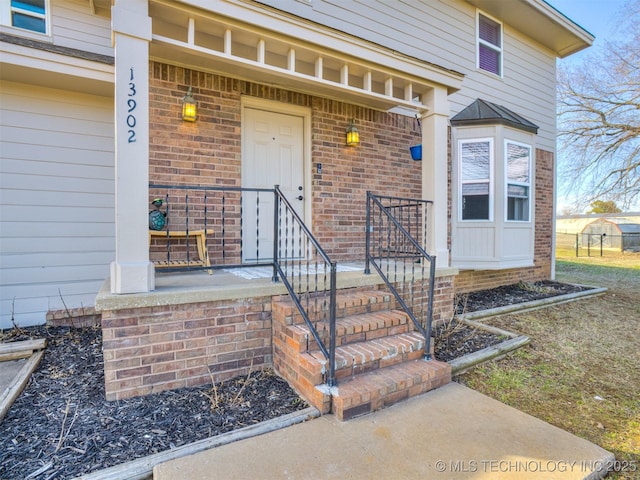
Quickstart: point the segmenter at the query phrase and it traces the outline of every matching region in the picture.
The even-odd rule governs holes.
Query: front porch
[[[387,351],[379,348],[371,361],[359,365],[363,373],[378,367],[383,358],[410,351],[402,360],[430,359],[430,322],[451,316],[454,272],[448,268],[448,95],[463,86],[461,74],[377,48],[356,57],[336,53],[323,42],[336,32],[322,28],[316,40],[305,42],[276,41],[258,19],[268,14],[259,10],[251,25],[228,18],[243,18],[244,7],[232,6],[234,14],[191,9],[176,9],[138,3],[135,13],[122,4],[113,10],[116,59],[116,252],[109,283],[95,300],[103,316],[106,397],[115,399],[221,380],[273,364],[307,399],[313,399],[318,385],[334,388],[346,377],[341,349],[358,339],[339,334],[352,315],[372,314],[374,299],[383,298],[385,312],[402,308],[402,333],[386,323],[359,317],[357,329],[380,330],[380,336],[408,335],[415,330],[420,338]],[[410,198],[420,220],[398,230],[383,206],[375,214],[381,228],[369,228],[368,192]],[[368,261],[364,237],[382,231],[374,254],[386,253],[373,268],[394,266],[391,280],[352,271],[339,272],[339,266]],[[281,360],[278,341],[295,348],[295,354],[320,351],[307,385],[299,379],[303,371],[283,367],[303,364],[303,358]],[[167,226],[149,227],[168,234],[150,234],[146,222],[150,200],[164,198]],[[230,267],[273,268],[270,277],[246,279],[232,275]],[[180,114],[185,91],[197,102],[197,114],[186,121]],[[357,148],[345,142],[345,126],[358,125],[361,143]],[[308,34],[308,24],[269,15],[304,34]],[[409,146],[422,141],[422,162],[416,163],[409,155]],[[348,318],[338,319],[336,308],[350,302],[356,298]],[[328,412],[333,393],[320,394],[317,406]],[[397,284],[405,297],[380,292]],[[336,39],[353,49],[355,39],[338,35]],[[257,41],[257,56],[246,52]],[[287,295],[295,306],[281,305]],[[286,65],[279,60],[286,45]],[[295,347],[285,337],[301,339]],[[442,271],[435,273],[435,256]]]
[[[332,390],[315,388],[326,378],[326,372],[309,384],[301,370],[309,366],[291,356],[291,348],[297,349],[300,354],[317,358],[322,363],[322,357],[306,336],[304,348],[292,347],[296,331],[298,343],[304,326],[291,320],[294,316],[289,306],[288,321],[277,312],[282,312],[287,290],[282,282],[272,282],[269,267],[244,269],[219,269],[209,275],[206,270],[192,272],[156,273],[156,291],[125,295],[111,294],[108,280],[96,299],[96,307],[102,314],[106,396],[110,401],[167,390],[216,382],[272,366],[291,383],[305,399],[325,413],[332,411],[332,395],[337,396],[342,386],[354,379],[358,369],[370,371],[384,366],[377,359],[367,366],[347,365],[341,354],[341,344],[347,341],[339,339],[336,360],[338,367],[338,387]],[[364,262],[345,262],[336,275],[339,311],[348,309],[346,297],[352,304],[350,313],[365,313],[382,308],[388,312],[392,298],[378,274],[364,274]],[[448,318],[453,307],[452,297],[446,293],[451,286],[454,272],[449,270],[438,271],[436,279],[437,300],[434,305],[434,319]],[[395,383],[386,387],[390,396],[374,394],[380,403],[376,408],[360,407],[370,411],[409,396],[408,388],[413,387],[412,394],[428,390],[409,379],[399,379],[400,387]],[[376,326],[363,328],[380,331],[380,325],[389,335],[412,331],[400,314],[373,313]],[[426,375],[429,385],[436,376],[436,386],[447,382],[450,375],[448,367],[440,374]],[[353,405],[344,392],[338,416],[343,419],[343,412]],[[365,390],[350,395],[359,396],[361,406],[372,393]],[[422,352],[414,352],[410,360],[441,365],[440,362],[419,360]],[[343,329],[343,335],[356,334],[359,327],[352,325]],[[363,410],[352,410],[350,414],[367,413]],[[383,356],[394,357],[387,349]],[[409,377],[421,376],[414,371]],[[380,305],[368,305],[369,301]]]

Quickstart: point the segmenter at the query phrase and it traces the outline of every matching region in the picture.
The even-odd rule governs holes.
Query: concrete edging
[[[153,478],[153,468],[157,465],[168,461],[187,456],[206,450],[280,429],[315,418],[320,417],[320,413],[316,408],[310,407],[303,410],[257,424],[223,434],[198,441],[169,450],[137,459],[123,464],[118,465],[77,477],[76,480],[148,480]]]
[[[607,288],[589,287],[589,290],[521,303],[498,308],[463,314],[457,316],[459,322],[499,335],[507,336],[511,338],[500,343],[455,359],[448,362],[451,366],[453,375],[461,373],[474,366],[506,354],[530,343],[530,338],[524,335],[520,335],[492,326],[481,323],[474,320],[512,313],[519,313],[582,299],[586,297],[600,295],[606,292]]]
[[[608,288],[595,287],[583,285],[576,285],[589,288],[589,290],[556,296],[533,301],[520,303],[497,308],[466,313],[458,315],[458,319],[471,320],[516,312],[520,313],[524,311],[534,310],[535,309],[560,304],[606,293]]]

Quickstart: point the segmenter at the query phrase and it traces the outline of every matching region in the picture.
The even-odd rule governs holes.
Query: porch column
[[[151,19],[148,15],[148,0],[116,0],[112,13],[112,28],[115,53],[115,201],[116,223],[116,259],[111,265],[111,292],[118,294],[148,292],[155,288],[154,265],[149,261],[148,240],[148,220],[149,202],[148,198],[149,102],[149,43],[151,39]]]
[[[422,194],[424,199],[433,201],[433,205],[428,213],[427,226],[426,251],[437,256],[436,264],[437,268],[449,268],[448,229],[448,131],[449,106],[446,87],[436,87],[421,100],[429,109],[421,118],[423,144],[422,145]]]

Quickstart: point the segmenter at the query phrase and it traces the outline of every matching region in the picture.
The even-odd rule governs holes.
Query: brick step
[[[424,339],[419,332],[409,332],[336,347],[336,378],[338,382],[342,379],[405,362],[422,358],[424,354]],[[305,353],[301,353],[299,357],[299,364],[303,375],[307,380],[315,385],[323,383],[327,368],[327,361],[321,351],[311,351]]]
[[[336,319],[336,346],[340,346],[408,332],[414,328],[405,312],[398,310],[369,313]],[[299,352],[314,350],[320,350],[318,345],[306,324],[287,325],[282,331],[288,338],[290,346]],[[327,347],[329,343],[329,327],[328,322],[315,322],[315,329]]]
[[[346,420],[376,411],[400,401],[426,392],[444,385],[451,381],[451,367],[446,363],[433,360],[428,361],[420,359],[376,370],[340,381],[332,393],[331,410],[340,420]]]
[[[349,289],[338,292],[336,298],[336,317],[340,318],[367,313],[387,310],[395,308],[395,300],[391,294],[385,291],[366,289]],[[287,297],[272,301],[272,316],[273,320],[287,325],[304,324],[304,320],[291,300]],[[303,305],[307,310],[310,320],[314,322],[328,320],[329,301],[328,296],[318,296],[303,301]]]

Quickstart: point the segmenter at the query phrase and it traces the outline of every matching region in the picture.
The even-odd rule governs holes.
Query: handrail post
[[[435,281],[436,263],[436,257],[432,255],[430,263],[430,276],[428,298],[428,303],[426,323],[425,350],[425,360],[432,360],[431,349],[432,323],[433,313],[433,305]]]
[[[366,241],[365,245],[366,249],[365,258],[365,267],[364,274],[370,274],[370,262],[369,258],[370,254],[370,234],[371,232],[370,201],[371,192],[367,190],[366,195],[367,195],[366,202],[366,230],[365,235]]]
[[[330,293],[329,316],[330,329],[329,362],[329,375],[327,381],[328,386],[332,387],[336,386],[335,365],[336,341],[336,281],[337,273],[336,262],[331,262],[330,281]]]
[[[278,261],[278,254],[279,232],[278,224],[279,218],[279,185],[274,185],[274,222],[273,229],[274,227],[273,240],[273,267],[272,282],[279,282],[277,267],[276,269],[276,264]]]

